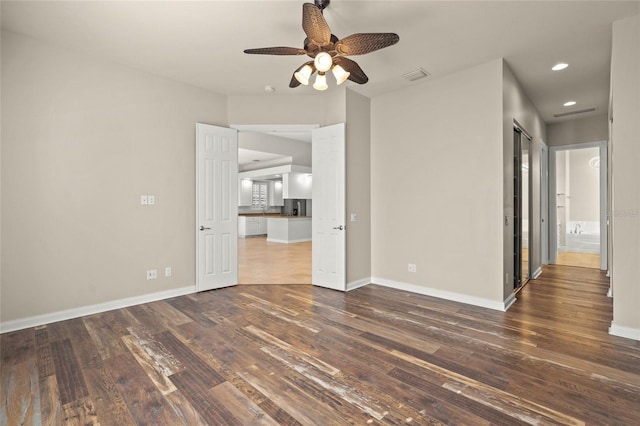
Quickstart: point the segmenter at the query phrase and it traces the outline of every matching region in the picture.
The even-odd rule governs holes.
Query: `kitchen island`
[[[269,216],[267,219],[267,241],[272,242],[289,244],[294,243],[312,241],[312,221],[310,216],[283,216],[277,217]]]

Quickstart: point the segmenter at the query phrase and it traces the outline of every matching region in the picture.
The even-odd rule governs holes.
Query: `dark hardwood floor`
[[[1,398],[0,424],[100,425],[261,424],[307,425],[378,424],[495,424],[640,425],[640,343],[607,334],[612,315],[611,300],[606,297],[608,281],[598,269],[546,266],[541,277],[524,287],[511,311],[504,313],[372,285],[344,293],[303,285],[240,286],[146,304],[1,335]]]

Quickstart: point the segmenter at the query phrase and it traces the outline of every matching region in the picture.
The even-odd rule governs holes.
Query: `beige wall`
[[[611,222],[613,246],[612,260],[613,318],[611,330],[613,334],[626,335],[640,340],[640,169],[640,120],[640,14],[636,16],[615,22],[613,26],[611,81],[611,101],[613,121],[611,129],[612,173],[612,215]]]
[[[1,318],[3,322],[147,294],[194,286],[195,228],[194,186],[195,178],[195,122],[227,125],[226,98],[210,92],[52,46],[11,33],[2,33],[2,297]],[[156,206],[140,206],[141,194],[154,194]],[[158,269],[160,277],[155,280],[146,280],[147,269]],[[165,266],[173,266],[173,277],[164,277]]]
[[[409,88],[372,98],[371,186],[372,190],[372,272],[374,277],[421,288],[460,295],[464,299],[477,299],[482,303],[503,304],[502,271],[502,189],[503,181],[502,158],[502,60],[496,60],[445,77],[414,84]],[[418,272],[408,273],[408,263],[416,264]]]
[[[344,87],[332,88],[322,94],[307,87],[301,86],[295,89],[283,89],[284,93],[255,96],[228,96],[228,119],[230,125],[267,124],[319,124],[325,126],[338,123],[344,123],[346,119],[346,95]],[[304,95],[289,96],[286,91],[297,91],[312,90],[312,94]]]
[[[608,125],[607,114],[595,116],[547,124],[546,129],[548,138],[547,143],[550,146],[563,146],[584,143],[605,141],[608,140]]]
[[[326,96],[317,96],[314,92],[308,95],[290,96],[283,94],[266,94],[259,96],[228,96],[228,120],[229,125],[252,124],[324,124],[324,100]],[[303,87],[295,89],[286,88],[282,90],[304,90],[309,88]]]
[[[542,144],[546,139],[546,128],[544,122],[505,61],[502,61],[502,77],[503,109],[502,113],[503,137],[503,160],[502,167],[504,171],[503,178],[503,216],[510,217],[507,225],[503,218],[503,268],[501,280],[504,284],[503,295],[506,300],[513,292],[513,211],[513,150],[514,146],[513,135],[513,123],[515,119],[532,138],[530,145],[530,168],[531,190],[530,194],[531,210],[530,222],[532,231],[529,235],[529,247],[531,259],[529,269],[533,275],[541,267],[540,194],[540,159]]]
[[[370,279],[371,275],[371,153],[370,142],[371,138],[370,99],[347,89],[346,96],[346,187],[347,198],[346,203],[347,238],[346,242],[347,260],[347,284]],[[349,216],[353,213],[357,214],[357,222],[351,222]]]

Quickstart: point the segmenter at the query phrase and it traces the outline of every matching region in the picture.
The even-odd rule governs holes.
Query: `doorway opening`
[[[302,198],[308,208],[312,199],[316,201],[315,213],[311,216],[301,217],[301,201],[293,221],[287,221],[286,230],[272,226],[282,237],[274,236],[273,241],[284,238],[286,243],[313,242],[311,270],[311,284],[343,291],[347,291],[346,274],[346,167],[346,135],[344,122],[312,130],[312,140],[319,142],[312,145],[312,168],[318,177],[316,183],[311,185],[311,169],[302,175],[294,164],[288,165],[288,172],[283,179],[282,198]],[[196,289],[202,291],[238,284],[238,271],[239,199],[242,199],[238,169],[238,130],[200,123],[196,123],[196,134],[196,223]],[[262,185],[257,185],[258,206],[262,206],[267,195],[262,193]],[[263,218],[266,214],[263,209],[262,213],[251,212],[253,217]],[[306,195],[299,182],[300,176],[306,184]],[[271,232],[267,221],[267,241]],[[255,196],[252,185],[251,200]],[[300,224],[309,224],[301,230]],[[306,231],[307,236],[297,236]],[[284,219],[280,213],[277,219]],[[262,224],[258,221],[258,230]],[[224,225],[216,226],[220,222]]]
[[[312,179],[311,160],[312,130],[319,125],[231,125],[238,130],[239,201],[238,210],[238,284],[312,284],[312,248],[311,237],[312,195],[311,191]]]
[[[568,266],[575,266],[607,270],[606,184],[607,180],[606,162],[606,141],[597,143],[574,145],[563,147],[552,147],[550,154],[550,189],[549,203],[551,208],[549,232],[550,249],[549,254],[550,263]]]
[[[513,158],[514,176],[513,196],[514,210],[513,230],[514,242],[514,252],[513,256],[514,268],[513,284],[516,291],[523,287],[531,277],[530,268],[530,242],[531,228],[530,224],[531,210],[530,193],[531,195],[530,150],[531,137],[518,125],[514,123],[514,154]]]

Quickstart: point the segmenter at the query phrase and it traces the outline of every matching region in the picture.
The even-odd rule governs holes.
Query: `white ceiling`
[[[402,74],[420,67],[428,71],[433,79],[501,57],[505,58],[545,120],[553,123],[553,114],[568,110],[561,105],[568,100],[578,101],[574,109],[596,106],[598,115],[607,112],[612,21],[639,13],[640,1],[441,1],[357,1],[333,0],[324,15],[334,34],[341,38],[356,32],[396,32],[401,38],[397,45],[362,56],[354,57],[371,80],[363,87],[351,82],[344,83],[358,92],[370,97],[415,84],[401,78]],[[274,85],[277,94],[309,94],[315,91],[310,87],[287,88],[292,73],[307,57],[250,55],[242,53],[245,48],[277,46],[302,47],[304,36],[301,26],[302,1],[236,1],[189,2],[113,1],[44,2],[2,1],[2,28],[53,43],[227,95],[271,95],[264,92],[265,85]],[[559,61],[569,62],[570,68],[553,74],[549,68]]]
[[[242,167],[249,166],[253,163],[259,164],[260,168],[265,167],[264,164],[270,164],[273,162],[277,161],[286,163],[291,161],[291,157],[270,153],[240,148],[238,151],[238,164]]]

